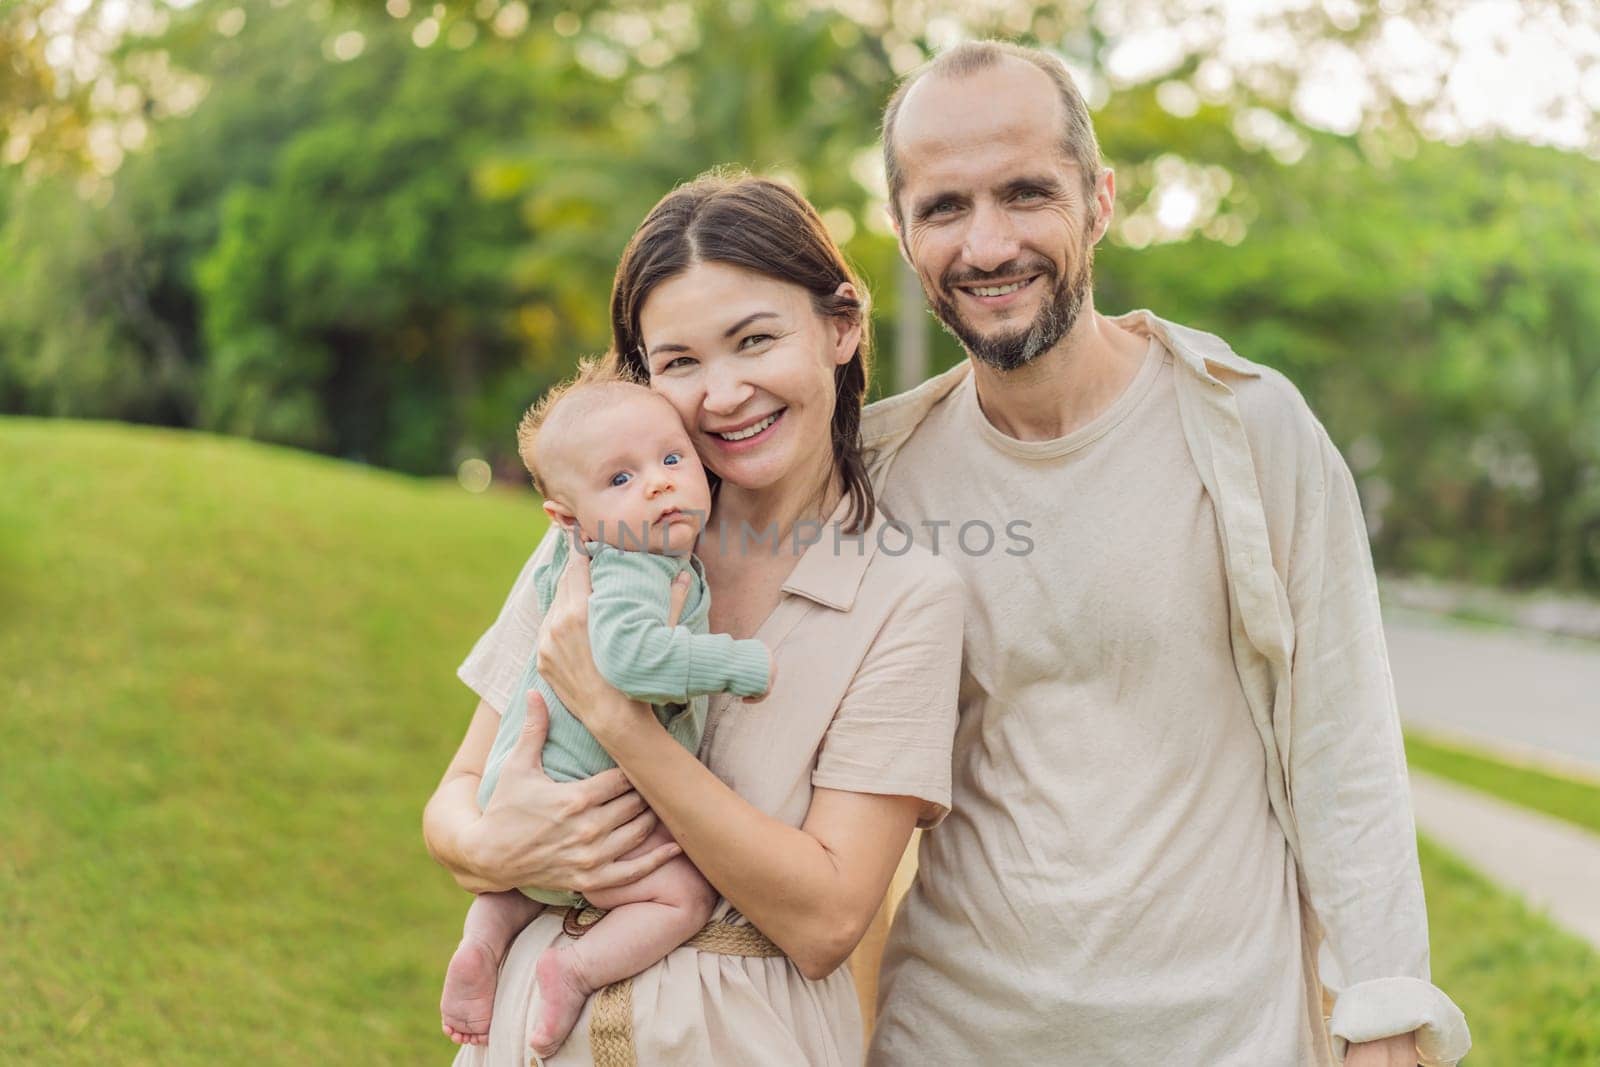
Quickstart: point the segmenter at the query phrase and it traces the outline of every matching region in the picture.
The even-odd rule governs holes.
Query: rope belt
[[[632,977],[605,987],[595,994],[589,1028],[594,1067],[637,1067],[633,1030]],[[786,955],[754,926],[715,920],[708,923],[683,944],[703,952],[740,957],[777,958]],[[594,908],[568,908],[563,919],[563,931],[574,939],[582,936],[607,912]]]

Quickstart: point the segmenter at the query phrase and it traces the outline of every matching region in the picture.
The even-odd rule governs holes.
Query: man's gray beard
[[[953,303],[940,295],[933,302],[934,313],[946,330],[975,358],[999,371],[1006,372],[1022,367],[1051,349],[1072,330],[1085,304],[1092,285],[1093,244],[1084,249],[1081,266],[1068,284],[1058,284],[1026,330],[1013,333],[987,336],[979,333],[963,319]]]

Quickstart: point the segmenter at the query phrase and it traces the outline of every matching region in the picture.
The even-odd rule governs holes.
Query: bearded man
[[[1094,308],[1091,261],[1114,213],[1114,174],[1102,165],[1088,111],[1061,62],[1042,52],[984,41],[953,48],[900,86],[885,112],[884,147],[896,234],[937,316],[970,357],[955,369],[868,409],[862,426],[881,503],[928,541],[969,521],[1027,522],[1032,551],[973,554],[942,547],[966,578],[968,603],[952,815],[921,842],[919,874],[889,936],[870,1062],[881,1066],[1056,1064],[1276,1067],[1453,1064],[1470,1046],[1462,1013],[1429,979],[1427,928],[1406,773],[1366,533],[1351,475],[1324,431],[1288,380],[1233,353],[1222,340],[1139,311],[1111,319]]]

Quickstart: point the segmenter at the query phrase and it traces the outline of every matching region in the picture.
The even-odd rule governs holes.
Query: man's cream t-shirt
[[[933,1067],[948,1063],[1299,1067],[1330,1062],[1302,943],[1294,861],[1267,801],[1264,752],[1234,666],[1221,541],[1212,507],[1183,439],[1170,354],[1153,340],[1141,368],[1119,399],[1091,423],[1058,440],[1025,443],[1003,435],[983,416],[970,375],[917,427],[882,480],[881,504],[963,573],[968,601],[952,814],[922,841],[917,881],[900,910],[885,953],[871,1063],[880,1067]]]

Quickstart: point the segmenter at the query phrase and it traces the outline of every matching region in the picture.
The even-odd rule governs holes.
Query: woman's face
[[[679,413],[705,466],[730,484],[753,492],[791,480],[810,489],[832,465],[831,424],[836,395],[834,371],[852,357],[860,341],[860,327],[845,319],[820,316],[803,287],[725,264],[703,261],[655,287],[640,310],[640,326],[651,388],[667,398]]]

